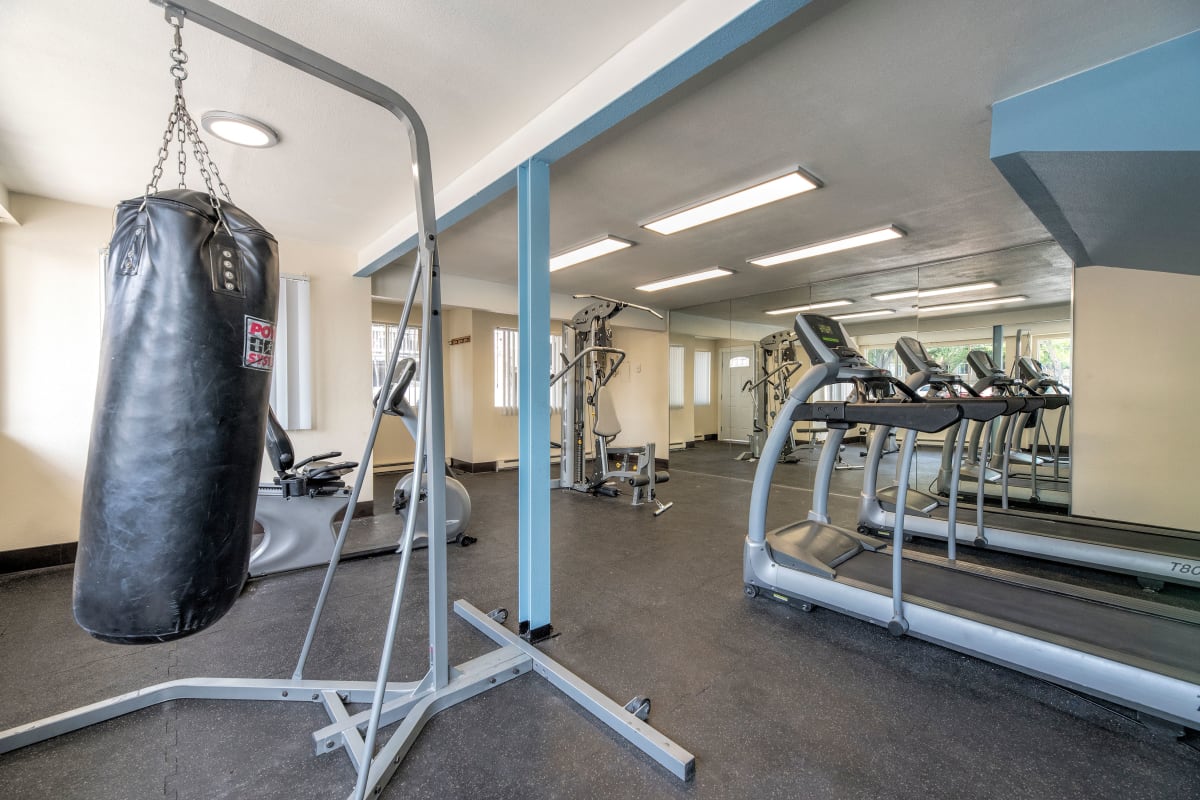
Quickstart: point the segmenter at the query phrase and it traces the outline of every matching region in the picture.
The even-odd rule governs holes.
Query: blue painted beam
[[[551,164],[599,135],[774,26],[808,4],[812,0],[762,0],[607,105],[531,157]],[[515,187],[517,170],[515,164],[513,169],[464,202],[446,212],[438,218],[438,230],[442,232],[471,215]],[[367,277],[393,264],[417,245],[415,233],[355,273],[359,277]]]
[[[544,160],[531,159],[517,168],[518,207],[519,375],[519,631],[534,641],[549,634],[551,603],[550,474],[550,378],[551,371],[550,330],[549,231],[549,164]]]
[[[1198,274],[1200,270],[1195,254],[1200,248],[1200,197],[1194,189],[1200,177],[1200,31],[1195,31],[994,104],[990,159],[1078,267],[1096,264]]]
[[[1200,150],[1200,31],[1196,31],[993,104],[991,158],[1027,151],[1179,151]]]

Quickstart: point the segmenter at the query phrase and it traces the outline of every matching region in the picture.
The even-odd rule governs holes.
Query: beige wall
[[[674,332],[669,336],[669,344],[684,347],[684,408],[669,410],[670,441],[675,444],[686,443],[718,432],[717,412],[719,399],[717,382],[718,356],[715,340]],[[710,382],[711,392],[711,402],[703,407],[694,405],[695,373],[695,354],[697,350],[710,352],[711,369],[707,378]]]
[[[310,278],[313,357],[313,429],[305,431],[288,431],[296,452],[300,458],[329,451],[341,451],[345,460],[359,461],[372,419],[371,390],[370,327],[371,302],[369,281],[354,277],[355,257],[354,252],[293,240],[280,240],[280,272],[306,275]],[[372,481],[366,480],[359,501],[372,500]],[[274,474],[265,458],[262,474],[267,481]]]
[[[506,415],[494,405],[494,357],[493,342],[494,330],[499,327],[518,328],[517,316],[475,310],[470,312],[472,342],[464,347],[463,358],[470,357],[472,365],[471,379],[474,387],[471,405],[471,437],[463,437],[462,445],[470,447],[469,455],[454,455],[459,459],[473,463],[515,461],[519,454],[519,415]],[[550,435],[552,440],[558,441],[560,437],[561,414],[551,414]],[[551,321],[551,333],[559,333],[562,329],[561,322]],[[456,407],[456,416],[467,408],[465,402],[460,408]]]
[[[101,317],[101,270],[99,252],[111,235],[112,210],[59,202],[17,193],[10,197],[12,211],[22,226],[0,225],[0,463],[7,465],[7,473],[0,483],[0,504],[5,519],[0,528],[0,551],[77,540],[99,352]]]
[[[652,331],[614,326],[614,342],[617,347],[627,352],[627,357],[616,375],[609,383],[615,408],[623,430],[612,443],[617,446],[638,446],[652,441],[656,447],[656,458],[668,458],[669,444],[668,335],[665,331]]]
[[[475,392],[484,390],[476,383],[474,361],[473,313],[470,309],[451,308],[445,309],[443,320],[446,341],[471,335],[473,341],[446,347],[444,368],[446,401],[447,457],[468,462],[476,427],[472,412]]]
[[[99,250],[110,238],[112,211],[25,195],[12,195],[11,202],[21,227],[0,224],[0,459],[13,468],[0,485],[5,521],[0,528],[0,551],[76,540],[97,370],[102,289]],[[357,460],[370,423],[369,282],[351,277],[356,262],[352,253],[294,241],[280,242],[282,271],[309,275],[312,282],[314,429],[290,433],[300,455],[341,449],[349,459]],[[371,481],[365,483],[363,500],[370,500]]]
[[[1200,304],[1200,277],[1119,268],[1087,267],[1076,271],[1073,359],[1074,445],[1072,449],[1072,512],[1086,516],[1195,530],[1199,529],[1192,462],[1200,447],[1200,430],[1195,423],[1194,400],[1200,393],[1200,374],[1185,361],[1198,340],[1196,314]],[[1132,368],[1150,380],[1131,390],[1125,377]],[[1145,422],[1152,421],[1154,433],[1148,436]]]

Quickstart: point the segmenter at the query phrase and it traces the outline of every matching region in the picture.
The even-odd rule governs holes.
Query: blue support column
[[[550,393],[549,380],[551,369],[550,338],[549,243],[549,163],[531,158],[518,169],[519,392],[519,632],[533,642],[550,634],[551,587],[550,494]]]

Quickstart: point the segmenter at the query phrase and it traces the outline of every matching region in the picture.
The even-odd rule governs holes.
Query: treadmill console
[[[922,342],[912,337],[904,336],[899,339],[896,344],[896,352],[910,374],[920,372],[941,373],[945,372],[944,366],[933,360]]]
[[[980,379],[1004,376],[1004,372],[1001,368],[997,366],[990,353],[984,350],[971,350],[967,356],[967,362],[978,379]]]
[[[794,327],[798,339],[813,364],[837,363],[846,361],[865,360],[851,345],[848,335],[840,322],[819,314],[798,314],[795,320]]]
[[[1044,371],[1040,362],[1028,356],[1023,356],[1017,359],[1017,368],[1022,379],[1027,382],[1040,380],[1046,377]]]

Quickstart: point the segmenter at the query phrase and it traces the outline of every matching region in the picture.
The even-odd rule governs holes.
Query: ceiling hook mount
[[[184,24],[187,15],[185,10],[164,2],[163,7],[165,20],[172,25],[181,28]]]

